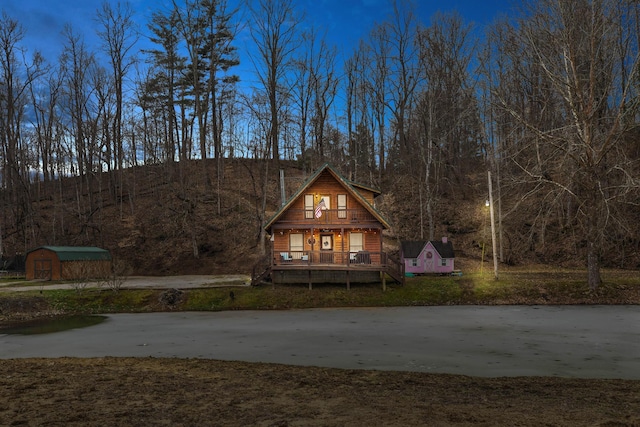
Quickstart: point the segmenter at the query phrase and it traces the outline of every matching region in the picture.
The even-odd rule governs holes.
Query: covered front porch
[[[312,289],[313,284],[328,283],[345,283],[348,290],[352,283],[382,283],[383,289],[386,289],[387,275],[399,283],[404,284],[404,267],[401,262],[390,257],[384,252],[356,251],[297,251],[291,252],[274,253],[270,270],[271,283],[278,284],[308,283],[309,289]]]

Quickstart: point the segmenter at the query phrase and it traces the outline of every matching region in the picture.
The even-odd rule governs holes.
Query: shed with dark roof
[[[111,270],[112,257],[109,251],[98,247],[66,246],[42,246],[27,252],[25,266],[26,280],[38,279],[47,280],[66,280],[91,279],[107,277]]]
[[[446,236],[440,240],[422,241],[405,241],[401,242],[401,257],[404,264],[406,273],[419,274],[433,273],[440,274],[451,274],[454,270],[454,262],[455,256],[452,243]]]

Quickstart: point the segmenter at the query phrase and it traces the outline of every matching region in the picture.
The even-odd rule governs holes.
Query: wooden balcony
[[[291,209],[279,220],[279,224],[287,226],[294,224],[297,226],[305,225],[312,226],[334,226],[338,225],[363,226],[370,226],[379,224],[376,218],[368,211],[364,209],[332,209],[322,210],[322,215],[318,218],[315,217],[315,210],[303,209]]]

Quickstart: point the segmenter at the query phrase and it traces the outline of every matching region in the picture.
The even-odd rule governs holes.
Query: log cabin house
[[[325,164],[313,174],[265,225],[266,232],[270,235],[271,249],[270,265],[261,277],[270,277],[272,283],[308,283],[311,290],[313,283],[345,283],[348,289],[351,283],[381,283],[385,288],[387,275],[400,283],[404,282],[403,264],[389,256],[383,249],[383,231],[390,227],[374,206],[374,199],[381,193],[374,189],[348,181],[329,164]]]

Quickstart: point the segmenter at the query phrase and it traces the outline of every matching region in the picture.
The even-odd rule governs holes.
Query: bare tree
[[[411,156],[404,161],[410,165],[413,157],[420,160],[420,173],[415,175],[424,177],[420,186],[421,238],[434,239],[435,223],[434,211],[440,196],[445,191],[441,186],[445,181],[457,177],[456,182],[462,183],[464,175],[471,171],[470,164],[477,156],[481,130],[480,120],[474,88],[469,73],[474,52],[469,40],[471,27],[464,25],[460,16],[456,13],[447,15],[437,14],[433,17],[431,25],[418,33],[422,75],[419,79],[427,82],[414,110],[415,140],[406,143],[412,147],[417,143],[416,150],[409,150],[409,153],[419,153],[419,156]],[[425,221],[427,230],[425,237]]]
[[[312,110],[313,92],[310,64],[312,60],[312,56],[310,49],[301,49],[301,55],[295,59],[294,64],[292,91],[292,95],[295,106],[298,113],[297,122],[299,129],[299,148],[304,168],[310,167],[310,161],[308,153],[308,140],[309,134],[310,118]],[[302,34],[304,44],[313,46],[315,40],[315,31]]]
[[[251,33],[254,42],[257,48],[257,53],[254,62],[257,74],[267,99],[270,113],[269,122],[268,148],[274,160],[278,161],[280,157],[280,150],[279,146],[281,111],[288,92],[282,86],[285,81],[285,76],[290,70],[290,61],[292,54],[299,44],[297,37],[297,26],[300,19],[295,13],[292,0],[256,0],[250,3],[250,9],[252,18]]]
[[[415,38],[418,31],[418,25],[409,0],[393,0],[393,14],[386,26],[390,53],[392,60],[388,62],[389,77],[388,82],[389,93],[385,104],[394,118],[394,143],[398,145],[397,150],[408,151],[407,141],[408,115],[414,101],[415,91],[422,79],[420,68],[418,45]]]
[[[637,198],[639,186],[637,163],[630,155],[628,142],[634,126],[637,109],[638,48],[635,27],[621,25],[623,16],[633,16],[639,5],[629,2],[626,9],[614,0],[542,0],[528,3],[529,8],[519,27],[509,36],[521,49],[517,50],[519,57],[507,57],[512,64],[527,64],[527,82],[534,91],[523,91],[525,102],[512,102],[510,93],[496,89],[501,108],[511,119],[502,126],[518,130],[514,134],[517,143],[510,158],[519,172],[515,177],[525,186],[522,192],[529,198],[537,192],[545,196],[536,200],[547,212],[562,210],[584,246],[590,289],[596,289],[601,283],[600,266],[603,248],[612,229],[623,224],[623,207]],[[551,118],[542,122],[536,110]],[[536,98],[539,89],[542,96]]]
[[[127,72],[134,62],[134,58],[129,54],[138,39],[136,25],[133,19],[133,11],[128,3],[118,3],[115,8],[108,2],[104,1],[97,13],[97,20],[100,26],[98,33],[108,54],[110,64],[112,68],[112,76],[114,84],[116,102],[112,126],[112,133],[114,144],[114,164],[117,169],[122,169],[124,156],[122,130],[123,126],[124,82]]]
[[[387,125],[386,112],[388,101],[388,80],[390,72],[389,68],[390,48],[388,36],[388,31],[386,26],[377,26],[372,32],[370,46],[371,58],[367,63],[369,66],[366,72],[368,99],[371,103],[372,127],[372,133],[377,135],[378,143],[377,145],[378,181],[381,181],[383,175],[386,167],[386,157],[387,145],[385,141]]]
[[[15,227],[14,232],[23,238],[22,244],[27,246],[28,222],[32,216],[30,198],[31,169],[36,163],[29,152],[30,148],[23,135],[23,125],[29,92],[32,82],[43,74],[43,58],[36,52],[31,62],[27,61],[19,44],[25,36],[24,27],[3,12],[0,21],[0,111],[0,151],[2,174],[2,203],[12,211],[13,218],[2,218],[3,225],[0,229],[0,256],[3,252],[2,228]]]

